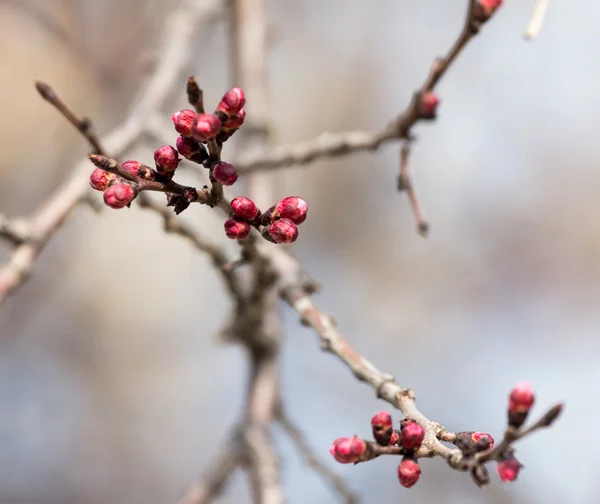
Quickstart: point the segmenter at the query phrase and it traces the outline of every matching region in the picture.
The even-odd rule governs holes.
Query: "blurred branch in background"
[[[536,0],[531,20],[526,30],[524,35],[526,39],[530,40],[536,37],[541,29],[548,5],[548,0]]]

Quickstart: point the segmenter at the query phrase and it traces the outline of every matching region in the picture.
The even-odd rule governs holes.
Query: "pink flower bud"
[[[174,124],[176,131],[180,134],[187,137],[191,136],[191,131],[193,122],[197,115],[195,111],[189,109],[185,109],[172,114],[172,120]]]
[[[421,425],[413,421],[408,421],[404,420],[401,425],[402,441],[402,445],[405,450],[414,450],[418,449],[421,445],[424,439],[425,431]]]
[[[419,111],[422,118],[427,119],[431,119],[435,118],[438,106],[440,101],[437,95],[432,92],[427,91],[420,96],[419,107]]]
[[[487,21],[491,16],[502,4],[502,0],[476,0],[473,9],[473,15],[475,19],[481,22]]]
[[[234,184],[238,179],[238,175],[233,165],[223,162],[218,162],[213,165],[212,174],[215,180],[226,186],[230,186]]]
[[[516,411],[528,411],[532,406],[534,404],[535,398],[534,392],[530,384],[526,382],[519,382],[511,391],[509,401],[509,409]]]
[[[129,205],[136,195],[135,191],[129,184],[123,183],[118,183],[112,185],[105,190],[103,197],[106,205],[114,209],[119,209]]]
[[[405,457],[400,463],[397,469],[398,477],[400,483],[404,488],[409,488],[416,484],[421,474],[421,470],[419,465],[416,460],[411,458]]]
[[[498,460],[497,469],[500,479],[504,482],[511,482],[516,480],[522,467],[521,463],[513,456],[512,456],[499,461]]]
[[[216,110],[223,113],[227,116],[232,116],[236,114],[244,107],[245,103],[245,96],[243,90],[240,88],[232,88],[224,95],[218,105]]]
[[[255,203],[250,199],[246,197],[241,196],[234,198],[231,202],[231,207],[235,215],[239,217],[248,221],[254,220],[259,214],[259,210]]]
[[[242,240],[246,238],[250,232],[251,228],[250,224],[246,221],[239,217],[234,217],[225,221],[224,226],[225,232],[228,238]]]
[[[336,461],[345,464],[358,462],[367,449],[367,445],[364,440],[355,436],[351,438],[337,438],[331,446],[329,451]]]
[[[136,176],[139,176],[140,172],[140,168],[142,167],[142,163],[139,162],[135,160],[130,160],[123,162],[121,165],[121,169],[124,171]]]
[[[214,114],[198,114],[194,120],[192,125],[191,134],[197,141],[205,142],[215,137],[219,132],[221,127],[221,123],[218,116]]]
[[[179,136],[176,141],[176,146],[178,151],[184,158],[200,164],[209,159],[209,154],[203,144],[200,143],[191,137]]]
[[[381,411],[372,417],[371,422],[373,436],[378,444],[385,446],[389,445],[393,432],[392,419],[390,413],[386,411]]]
[[[398,444],[400,440],[400,433],[395,429],[394,429],[390,438],[389,445],[394,446],[398,445]]]
[[[166,145],[161,147],[154,152],[154,158],[158,172],[162,174],[174,172],[177,168],[180,160],[176,149],[169,145]]]
[[[96,167],[90,176],[89,182],[91,187],[96,190],[101,191],[106,190],[111,182],[116,179],[116,176],[112,173],[106,171]]]
[[[494,440],[492,436],[490,434],[481,432],[474,432],[471,436],[472,441],[477,445],[482,439],[486,439],[489,443],[488,447],[485,449],[492,449],[494,446]]]
[[[305,221],[308,209],[307,204],[303,199],[295,196],[291,196],[283,199],[277,203],[276,208],[280,217],[288,219],[298,225]]]
[[[295,242],[298,236],[298,228],[290,219],[280,219],[271,224],[268,228],[268,233],[274,242],[280,244],[286,244]]]
[[[223,130],[227,132],[238,129],[243,125],[245,118],[246,113],[244,109],[241,109],[238,113],[233,116],[226,121],[223,126]]]

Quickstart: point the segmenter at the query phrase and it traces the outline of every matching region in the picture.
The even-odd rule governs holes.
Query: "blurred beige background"
[[[346,337],[380,367],[417,391],[421,410],[453,430],[478,429],[501,435],[507,391],[519,379],[534,383],[540,408],[565,399],[568,407],[558,426],[519,445],[519,456],[526,467],[518,483],[477,490],[468,476],[447,470],[440,461],[424,461],[422,481],[408,493],[397,485],[394,460],[384,459],[355,467],[335,465],[326,450],[339,435],[369,435],[369,417],[386,406],[334,359],[320,352],[314,336],[287,310],[284,383],[289,409],[320,453],[361,492],[366,503],[596,503],[595,453],[600,447],[592,428],[599,414],[600,218],[597,132],[600,128],[597,20],[600,6],[590,2],[552,2],[540,37],[529,44],[521,38],[535,1],[508,2],[463,54],[439,87],[442,102],[437,123],[418,126],[412,161],[417,186],[432,226],[429,240],[417,236],[407,200],[395,191],[397,146],[288,171],[280,195],[300,194],[309,202],[310,216],[294,249],[309,271],[326,286],[316,301],[335,316]],[[81,211],[61,230],[40,258],[34,278],[0,308],[0,503],[5,504],[171,503],[210,461],[240,410],[245,378],[245,358],[238,349],[214,346],[214,337],[228,313],[228,301],[209,263],[178,238],[165,236],[156,217],[133,207],[131,211]],[[79,113],[93,117],[101,132],[118,123],[145,76],[170,2],[155,0],[0,0],[0,111],[0,211],[13,216],[31,212],[88,149],[75,131],[35,94],[33,79],[48,81]],[[323,131],[380,127],[401,109],[427,73],[433,57],[446,51],[461,27],[465,0],[419,2],[388,0],[366,2],[270,0],[267,5],[275,42],[270,56],[272,116],[278,144],[307,139]],[[195,42],[197,57],[191,71],[204,86],[210,104],[227,89],[226,30],[221,24],[202,28]],[[289,442],[280,436],[285,489],[290,503],[327,503],[335,498],[299,461]],[[221,222],[205,208],[192,208],[183,215],[214,236],[222,235]],[[249,503],[241,475],[220,502]],[[184,82],[165,115],[185,106]],[[147,145],[131,154],[148,163],[156,146]],[[10,251],[2,242],[0,260]]]

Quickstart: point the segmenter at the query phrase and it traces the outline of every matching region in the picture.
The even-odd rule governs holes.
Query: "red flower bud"
[[[187,137],[191,136],[191,131],[193,122],[197,115],[195,111],[187,109],[172,114],[172,120],[174,124],[176,131],[180,134]]]
[[[96,168],[92,173],[89,180],[90,186],[94,189],[99,191],[103,191],[108,188],[109,184],[116,179],[116,175],[112,173],[106,171],[99,168]]]
[[[241,196],[234,198],[231,202],[231,207],[235,215],[244,219],[250,221],[254,220],[258,215],[260,213],[258,208],[254,202],[250,199],[246,197]]]
[[[200,143],[191,137],[179,136],[176,141],[176,146],[178,151],[184,158],[195,162],[201,164],[209,158],[209,155],[205,147]]]
[[[245,118],[246,113],[244,109],[241,109],[238,113],[233,116],[226,121],[223,126],[223,130],[227,132],[239,129],[243,125]]]
[[[511,391],[509,401],[509,406],[512,411],[528,411],[532,406],[534,404],[535,398],[534,392],[530,384],[526,382],[519,382]]]
[[[221,127],[221,123],[217,115],[213,114],[198,114],[192,123],[191,134],[197,141],[205,142],[215,137],[219,132]]]
[[[402,445],[405,450],[414,450],[418,449],[421,445],[424,439],[425,431],[421,425],[413,421],[403,421],[401,425],[402,441]]]
[[[123,183],[118,183],[112,185],[105,190],[104,195],[104,201],[106,205],[114,209],[119,209],[129,205],[136,195],[135,191],[129,184]]]
[[[373,436],[378,444],[385,446],[389,445],[393,433],[392,418],[389,412],[385,411],[381,411],[372,417],[371,422]]]
[[[367,449],[367,445],[364,440],[355,436],[351,438],[337,438],[330,447],[330,452],[336,461],[345,464],[358,462]]]
[[[280,219],[271,224],[268,228],[268,233],[274,242],[280,244],[294,243],[298,236],[298,228],[290,219]]]
[[[473,432],[472,436],[471,436],[473,443],[477,444],[483,439],[487,439],[489,442],[489,446],[485,449],[492,449],[494,446],[494,440],[492,436],[490,434],[481,432]]]
[[[158,172],[162,174],[174,172],[177,168],[180,160],[176,149],[169,145],[166,145],[161,147],[154,152],[154,158]]]
[[[123,162],[121,165],[121,169],[124,171],[136,176],[139,176],[140,172],[140,168],[142,167],[142,163],[139,162],[135,160],[130,160]]]
[[[245,96],[243,90],[240,88],[232,88],[224,95],[218,105],[216,110],[221,112],[230,117],[240,112],[240,110],[244,107],[245,103]]]
[[[223,162],[218,162],[213,165],[212,171],[212,175],[215,180],[226,186],[230,186],[234,184],[238,179],[238,175],[233,165]]]
[[[420,96],[419,107],[419,112],[422,118],[427,119],[431,119],[435,118],[438,106],[440,101],[437,95],[432,92],[426,91]]]
[[[400,463],[397,469],[398,477],[400,483],[404,488],[409,488],[416,484],[421,474],[421,470],[419,466],[417,461],[411,458],[405,457]]]
[[[249,223],[239,217],[234,217],[225,221],[224,226],[225,232],[228,238],[242,240],[246,238],[250,232],[251,227]]]
[[[398,445],[398,443],[400,440],[400,432],[399,434],[398,430],[394,429],[390,438],[389,445],[394,446]]]
[[[502,0],[476,0],[473,9],[473,15],[475,19],[481,22],[487,21],[491,16],[502,4]]]
[[[288,219],[298,225],[305,221],[308,209],[307,204],[303,199],[295,196],[291,196],[283,199],[277,203],[276,208],[280,217]]]
[[[511,456],[499,461],[498,460],[497,469],[498,473],[501,480],[505,482],[511,482],[516,480],[522,467],[521,463],[513,456]]]

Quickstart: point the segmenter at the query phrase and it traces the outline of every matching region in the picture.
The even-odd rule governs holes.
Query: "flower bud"
[[[424,439],[425,432],[422,426],[416,422],[408,420],[404,420],[401,424],[402,445],[405,450],[414,450],[418,449],[421,445]]]
[[[231,202],[231,207],[235,215],[239,217],[248,221],[252,221],[258,216],[260,212],[258,208],[254,202],[250,199],[246,197],[240,196],[235,198]]]
[[[251,228],[250,224],[246,221],[238,217],[233,217],[225,221],[224,226],[225,232],[228,238],[242,240],[246,238],[250,232]]]
[[[377,443],[382,446],[386,446],[389,445],[393,432],[392,418],[389,412],[385,411],[381,411],[372,417],[371,422],[373,435]]]
[[[393,446],[397,446],[401,444],[401,435],[399,430],[398,429],[394,429],[390,438],[389,445]]]
[[[205,146],[191,137],[179,136],[176,141],[176,146],[178,151],[184,158],[200,164],[202,164],[209,159],[209,155]]]
[[[283,199],[277,203],[276,208],[280,217],[288,219],[298,225],[305,221],[307,214],[307,203],[301,198],[295,196],[291,196]]]
[[[280,244],[286,244],[295,242],[298,236],[298,228],[290,219],[280,219],[271,224],[268,228],[268,233],[274,242]]]
[[[493,437],[487,433],[467,431],[457,433],[454,443],[461,451],[465,457],[469,457],[478,452],[493,448],[494,444]]]
[[[174,172],[177,168],[180,160],[176,149],[169,145],[166,145],[161,147],[154,152],[154,158],[158,172],[162,174]]]
[[[338,438],[334,441],[329,450],[332,456],[340,463],[346,464],[358,462],[363,454],[367,451],[367,444],[364,440],[355,436],[351,438]]]
[[[238,179],[238,175],[233,165],[223,162],[218,162],[213,165],[212,170],[212,175],[215,180],[226,186],[230,186],[234,184]]]
[[[197,115],[195,111],[189,109],[185,109],[172,114],[172,120],[174,124],[176,131],[180,134],[187,137],[191,136],[191,131],[193,122]]]
[[[476,0],[473,7],[473,18],[481,22],[487,21],[491,16],[502,4],[502,0]]]
[[[139,162],[135,160],[129,160],[124,162],[121,165],[121,169],[126,172],[131,174],[132,175],[139,176],[141,167],[144,166]]]
[[[221,127],[221,123],[217,115],[213,114],[198,114],[192,123],[191,134],[197,141],[206,142],[215,137],[219,132]]]
[[[129,184],[123,183],[118,183],[112,185],[105,190],[103,195],[105,204],[114,209],[119,209],[129,205],[136,195],[135,191]]]
[[[107,189],[110,183],[116,179],[116,175],[112,173],[96,167],[92,173],[89,180],[90,186],[94,189],[99,191],[103,191]]]
[[[497,469],[500,479],[504,482],[510,482],[515,481],[518,477],[522,464],[513,456],[511,455],[499,461],[498,460]]]
[[[508,420],[510,425],[518,428],[522,426],[525,421],[530,410],[534,403],[535,397],[533,390],[529,383],[525,382],[520,382],[512,389],[509,397],[508,414]]]
[[[437,95],[429,91],[427,91],[420,95],[419,102],[419,113],[423,119],[434,119],[436,116],[438,106],[440,101]]]
[[[401,485],[406,488],[409,488],[416,484],[420,476],[421,472],[420,466],[417,461],[409,457],[404,457],[397,468],[398,478]]]
[[[472,437],[471,435],[472,440],[476,447],[477,451],[482,451],[494,448],[494,439],[490,434],[481,432],[473,432]]]
[[[243,90],[240,88],[232,88],[224,95],[218,105],[216,110],[230,117],[240,112],[240,110],[244,107],[245,103],[245,96]]]
[[[241,109],[239,112],[230,118],[223,124],[222,131],[227,133],[228,138],[234,132],[242,126],[244,122],[246,113],[244,109]]]

